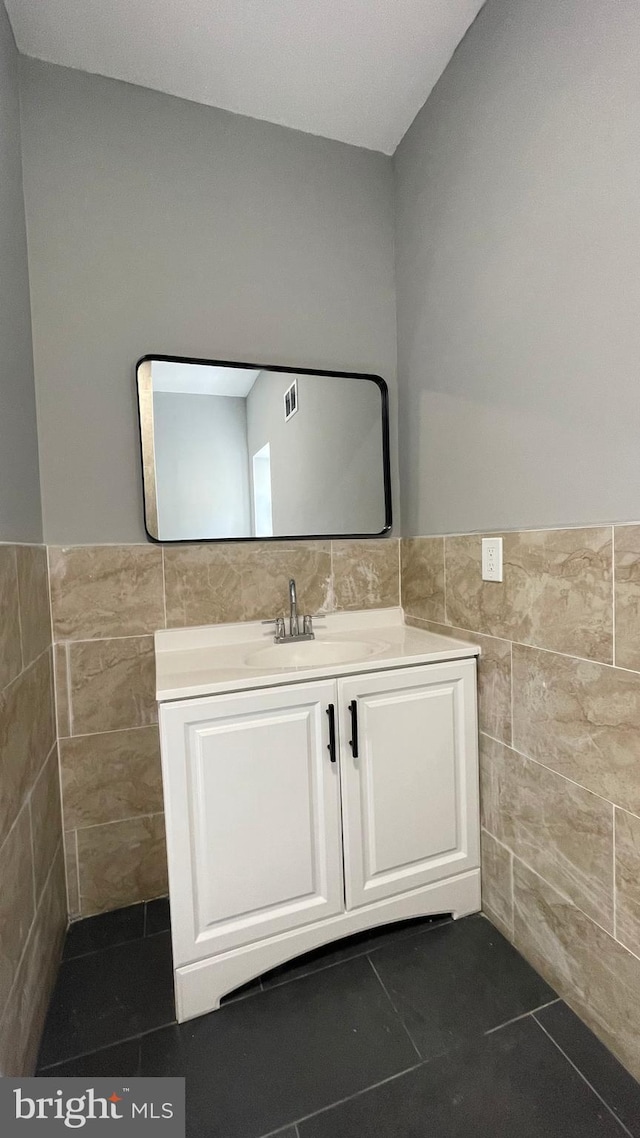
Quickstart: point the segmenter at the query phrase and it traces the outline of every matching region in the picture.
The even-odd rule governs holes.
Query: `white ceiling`
[[[191,100],[391,154],[429,94],[484,0],[5,0],[19,49],[26,55],[152,88]]]
[[[151,369],[154,393],[159,392],[246,397],[251,390],[260,371],[255,369],[234,368],[208,365],[196,365],[166,361],[152,361]]]

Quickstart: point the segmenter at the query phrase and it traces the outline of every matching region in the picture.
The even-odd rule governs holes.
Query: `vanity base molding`
[[[218,1009],[222,997],[275,967],[330,942],[388,923],[424,916],[451,913],[455,919],[477,912],[481,909],[480,869],[475,869],[393,898],[338,915],[318,923],[296,929],[175,969],[175,986],[177,1020],[182,1022]]]

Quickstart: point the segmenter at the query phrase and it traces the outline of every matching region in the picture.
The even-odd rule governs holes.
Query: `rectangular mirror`
[[[263,540],[302,537],[369,537],[386,533],[391,525],[391,506],[387,385],[377,376],[150,355],[138,361],[137,377],[146,532],[153,541]]]

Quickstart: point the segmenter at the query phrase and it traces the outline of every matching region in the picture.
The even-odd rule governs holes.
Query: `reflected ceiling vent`
[[[298,384],[296,378],[289,388],[285,391],[283,399],[284,403],[284,415],[285,421],[289,420],[298,410]]]

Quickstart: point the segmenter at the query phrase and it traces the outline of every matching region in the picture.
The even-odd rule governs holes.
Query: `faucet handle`
[[[275,625],[275,639],[278,640],[285,638],[285,621],[283,616],[279,616],[279,617],[267,620],[261,620],[261,625]]]
[[[313,619],[312,615],[304,615],[303,620],[303,635],[313,635]]]

